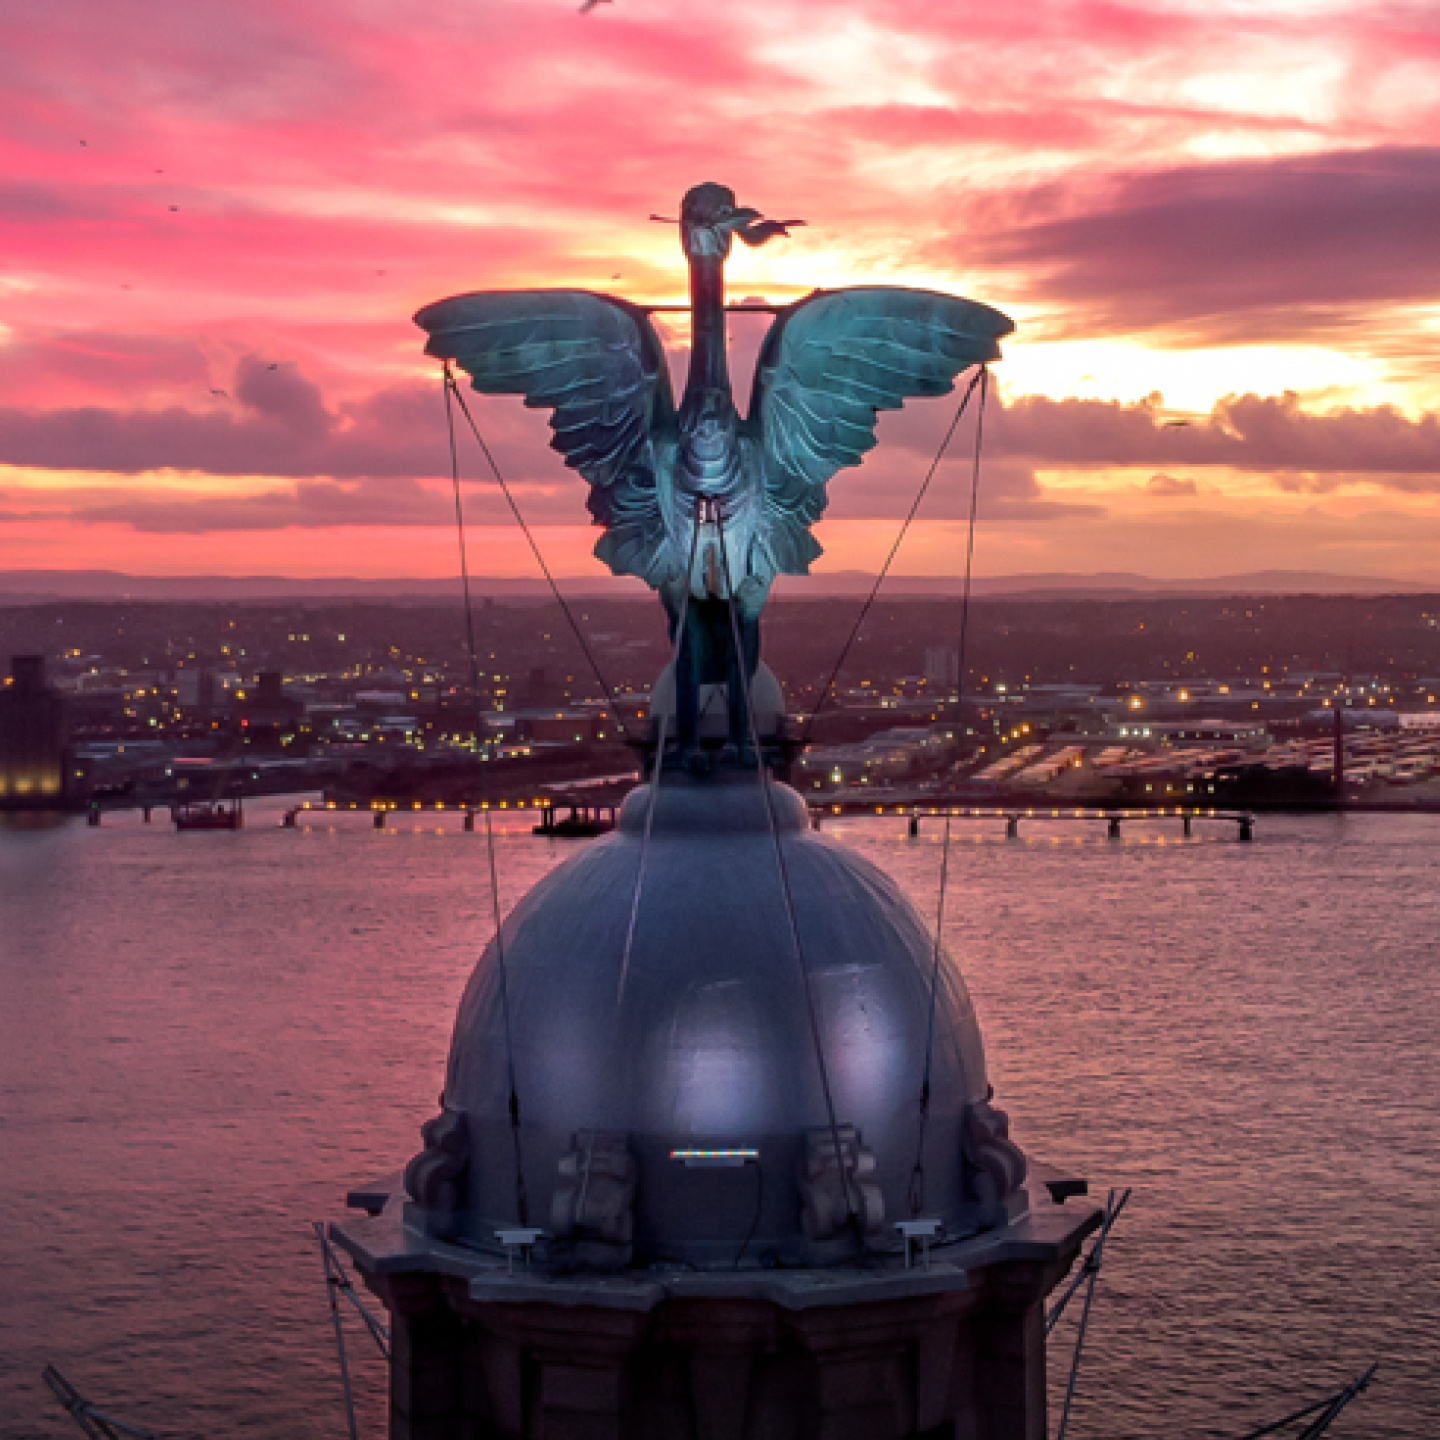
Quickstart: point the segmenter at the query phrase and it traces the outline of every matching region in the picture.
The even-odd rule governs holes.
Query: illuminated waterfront
[[[1073,1433],[1095,1437],[1177,1432],[1234,1435],[1380,1358],[1379,1384],[1334,1428],[1335,1435],[1412,1436],[1440,1406],[1432,1349],[1440,1276],[1427,1218],[1440,1171],[1434,1073],[1440,1006],[1433,966],[1440,915],[1440,824],[1423,817],[1264,817],[1249,847],[1226,836],[1104,832],[1034,822],[1013,842],[994,821],[957,826],[947,930],[978,1007],[997,1095],[1030,1153],[1137,1190],[1106,1265]],[[133,817],[0,830],[4,935],[0,966],[0,1134],[9,1186],[4,1248],[10,1301],[0,1312],[0,1411],[4,1434],[73,1434],[37,1379],[47,1360],[124,1418],[176,1435],[341,1435],[343,1423],[309,1218],[335,1214],[345,1189],[413,1150],[434,1103],[457,997],[488,929],[483,851],[456,816],[397,817],[385,833],[347,815],[314,830],[282,831],[279,800],[251,806],[241,834],[181,835]],[[901,819],[835,821],[831,829],[898,876],[929,912],[941,854],[938,824],[912,842]],[[508,905],[574,845],[505,833],[500,871]]]

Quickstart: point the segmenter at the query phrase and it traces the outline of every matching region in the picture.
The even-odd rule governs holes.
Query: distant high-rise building
[[[43,655],[13,656],[10,682],[0,689],[0,807],[14,809],[49,807],[61,803],[64,787],[65,716],[63,699],[46,683]]]
[[[258,673],[253,687],[247,687],[239,724],[249,745],[279,745],[286,734],[294,731],[304,716],[304,703],[286,695],[283,686],[283,675],[277,671],[263,671]]]
[[[267,709],[283,709],[289,703],[283,689],[283,674],[277,671],[263,671],[258,673],[252,699],[254,705]]]
[[[534,707],[551,705],[561,698],[560,687],[555,684],[544,666],[531,666],[519,694],[520,703],[526,706]]]
[[[213,672],[201,669],[181,669],[176,674],[176,701],[184,709],[208,713],[214,708],[215,696],[215,684]]]
[[[959,685],[959,658],[957,648],[942,646],[926,647],[924,662],[924,676],[928,686],[954,690]]]

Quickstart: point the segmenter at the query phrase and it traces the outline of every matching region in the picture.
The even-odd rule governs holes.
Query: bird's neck
[[[729,392],[729,380],[726,360],[723,258],[718,256],[691,256],[690,261],[690,286],[692,317],[692,347],[685,396],[698,399],[704,391],[718,389]]]

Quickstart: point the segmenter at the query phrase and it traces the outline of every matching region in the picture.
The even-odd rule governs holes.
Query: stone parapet
[[[405,1225],[398,1191],[377,1214],[332,1226],[332,1234],[391,1313],[393,1326],[391,1440],[753,1440],[893,1440],[922,1436],[960,1440],[1043,1440],[1046,1433],[1044,1301],[1070,1268],[1101,1213],[1088,1203],[1055,1204],[1037,1179],[1022,1217],[985,1234],[935,1246],[929,1266],[908,1268],[899,1254],[873,1251],[864,1262],[814,1268],[693,1271],[678,1267],[564,1274],[428,1237]],[[373,1209],[379,1186],[361,1193]]]

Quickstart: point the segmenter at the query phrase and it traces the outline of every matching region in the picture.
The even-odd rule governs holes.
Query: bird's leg
[[[680,641],[674,679],[677,755],[680,764],[693,773],[701,773],[710,767],[701,746],[699,728],[699,690],[703,679],[709,645],[707,619],[700,603],[693,600],[684,609],[684,626]]]
[[[727,681],[728,715],[729,724],[727,741],[722,757],[726,762],[748,765],[754,761],[754,750],[748,733],[749,725],[744,693],[740,684],[740,674],[732,646]]]
[[[692,604],[687,611],[685,629],[681,642],[680,658],[676,679],[676,713],[680,763],[688,770],[695,772],[708,768],[700,745],[698,696],[704,651],[703,627],[696,606]]]
[[[744,764],[757,763],[759,758],[754,754],[750,720],[745,703],[747,694],[753,708],[755,679],[759,663],[760,633],[759,616],[769,587],[758,583],[754,577],[749,577],[737,587],[734,604],[739,643],[738,654],[732,636],[728,647],[727,685],[729,732],[726,753]]]
[[[683,591],[677,596],[668,585],[660,588],[660,596],[666,612],[668,635],[675,658],[672,671],[672,687],[674,703],[674,721],[669,730],[669,746],[682,764],[696,748],[698,739],[698,720],[694,671],[693,621]],[[666,755],[657,752],[654,763],[663,768]],[[684,626],[676,647],[677,632]]]

